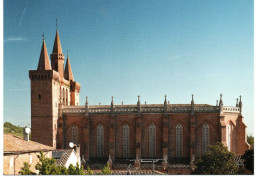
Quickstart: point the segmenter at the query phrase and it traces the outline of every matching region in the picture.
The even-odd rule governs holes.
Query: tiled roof
[[[27,141],[23,139],[12,134],[4,134],[4,153],[14,153],[29,152],[42,151],[46,151],[53,150],[54,148],[32,141]]]
[[[52,152],[52,157],[56,159],[56,165],[59,166],[65,166],[66,163],[71,154],[71,153],[75,153],[76,152],[72,149],[64,149],[60,150],[56,150]]]

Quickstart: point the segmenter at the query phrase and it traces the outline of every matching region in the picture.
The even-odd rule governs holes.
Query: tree
[[[111,172],[108,162],[107,164],[102,170],[102,175],[111,175],[112,174],[112,170]]]
[[[26,162],[24,162],[24,165],[19,172],[20,175],[35,175],[35,173],[33,173],[30,169],[31,166]]]
[[[39,174],[42,175],[59,175],[62,173],[58,170],[60,170],[60,168],[57,168],[55,159],[47,158],[44,157],[43,152],[41,152],[39,153],[41,154],[36,156],[38,157],[40,162],[37,163],[35,167],[38,171],[39,169]]]
[[[76,167],[71,164],[69,165],[68,172],[69,175],[85,175],[83,168],[83,166],[79,166],[78,162],[76,166]]]
[[[254,137],[252,135],[248,135],[250,136],[247,136],[247,141],[250,145],[252,150],[254,147]]]
[[[87,166],[86,175],[93,175],[93,171],[91,170],[89,166]]]
[[[247,150],[242,157],[245,161],[244,163],[246,170],[247,168],[250,172],[251,171],[252,174],[254,174],[254,149],[249,149],[251,150]]]
[[[208,151],[200,158],[195,161],[195,170],[191,173],[196,174],[208,174],[208,175],[212,174],[217,175],[221,175],[236,174],[238,171],[238,167],[237,167],[234,153],[228,151],[226,147],[224,147],[222,143],[217,143],[208,147]]]

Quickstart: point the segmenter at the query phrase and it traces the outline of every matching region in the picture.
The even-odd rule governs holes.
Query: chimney
[[[29,127],[25,127],[24,132],[24,139],[25,141],[29,141],[29,137],[30,129]]]

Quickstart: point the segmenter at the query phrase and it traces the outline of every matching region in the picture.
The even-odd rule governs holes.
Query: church
[[[219,99],[215,105],[203,104],[196,104],[193,94],[191,97],[191,102],[186,104],[170,104],[165,94],[164,102],[156,104],[149,104],[143,103],[138,95],[136,104],[128,105],[115,105],[112,97],[110,105],[91,105],[86,97],[85,105],[79,105],[79,95],[81,87],[79,83],[75,81],[68,55],[65,60],[58,31],[57,29],[52,52],[49,60],[49,56],[43,36],[43,40],[37,70],[29,70],[29,77],[31,81],[31,136],[32,140],[58,149],[68,149],[70,141],[79,146],[81,156],[92,169],[102,168],[108,161],[113,169],[126,169],[131,163],[135,168],[146,169],[152,169],[155,162],[157,170],[166,172],[169,174],[190,174],[193,165],[193,161],[207,151],[208,145],[218,142],[222,142],[229,150],[237,155],[243,155],[246,150],[250,148],[247,142],[246,127],[243,121],[242,108],[242,98],[234,100],[234,106],[225,106],[221,94]]]

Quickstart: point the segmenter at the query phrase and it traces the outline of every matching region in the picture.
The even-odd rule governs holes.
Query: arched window
[[[228,151],[231,151],[231,130],[232,126],[233,125],[229,124],[227,126],[227,147]]]
[[[183,134],[182,125],[178,124],[176,127],[176,157],[182,157],[183,145],[182,147],[183,143]]]
[[[208,124],[204,124],[202,130],[202,152],[205,153],[207,151],[209,143],[209,128]]]
[[[72,129],[72,141],[74,144],[78,144],[78,127],[77,126],[73,126]]]
[[[98,125],[97,130],[97,155],[98,157],[102,157],[103,155],[103,140],[104,142],[103,135],[103,127],[102,125]]]
[[[129,157],[129,127],[128,125],[124,125],[123,128],[123,157]]]
[[[149,128],[149,156],[151,157],[155,157],[156,153],[156,128],[154,124],[151,124]]]

